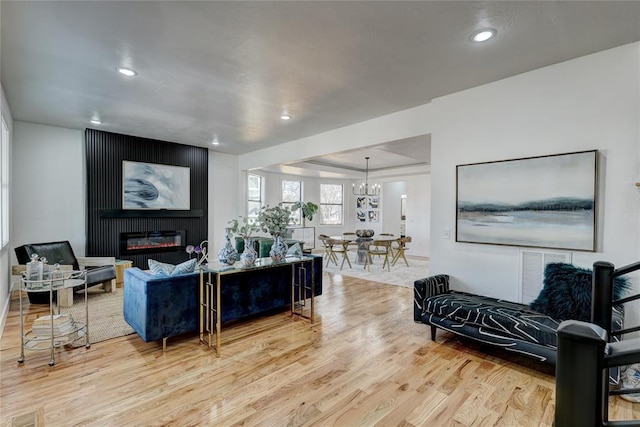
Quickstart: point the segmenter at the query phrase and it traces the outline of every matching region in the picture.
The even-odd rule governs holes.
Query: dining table
[[[389,241],[396,241],[397,237],[387,235],[374,237],[358,237],[355,235],[338,235],[336,236],[330,236],[330,239],[342,243],[344,248],[346,249],[349,243],[355,242],[358,246],[356,256],[355,264],[361,265],[365,265],[367,256],[368,248],[374,240]]]

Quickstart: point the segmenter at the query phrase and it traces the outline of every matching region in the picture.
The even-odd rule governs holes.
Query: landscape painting
[[[123,209],[145,209],[190,210],[190,168],[184,167],[128,161],[123,161]]]
[[[573,250],[596,251],[596,222],[597,150],[581,152],[457,166],[457,216],[456,241],[461,242],[537,247]]]

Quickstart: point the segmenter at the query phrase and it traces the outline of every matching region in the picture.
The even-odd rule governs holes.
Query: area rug
[[[324,267],[324,271],[345,276],[355,277],[371,281],[383,283],[398,286],[413,288],[414,281],[428,276],[429,272],[429,260],[424,258],[418,259],[408,258],[409,266],[407,267],[403,260],[399,260],[396,265],[391,267],[389,271],[382,269],[382,259],[375,258],[370,272],[361,265],[355,264],[352,259],[352,269],[345,263],[344,268],[340,270],[341,257],[339,257],[339,263],[337,266],[330,262],[328,267]],[[323,263],[326,265],[326,258]]]
[[[117,288],[114,292],[106,293],[99,289],[88,289],[88,296],[89,324],[89,336],[91,344],[134,333],[134,330],[125,322],[123,314],[123,288]],[[84,295],[82,291],[74,295],[74,305],[65,310],[70,313],[74,319],[82,321],[85,319],[85,314]],[[80,339],[70,344],[74,347],[79,347],[84,346],[84,339]]]

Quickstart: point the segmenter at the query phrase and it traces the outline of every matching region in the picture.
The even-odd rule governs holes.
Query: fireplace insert
[[[184,250],[186,245],[186,230],[170,230],[166,231],[130,232],[120,233],[120,255],[126,255],[147,253],[170,252]]]

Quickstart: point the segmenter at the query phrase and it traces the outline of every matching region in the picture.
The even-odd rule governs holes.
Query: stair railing
[[[614,395],[640,393],[639,388],[611,390],[608,375],[609,369],[640,362],[640,338],[611,342],[613,337],[640,330],[640,326],[611,331],[613,306],[640,299],[640,294],[613,300],[614,278],[640,270],[640,262],[616,269],[612,263],[599,261],[594,263],[592,287],[592,310],[591,323],[572,320],[562,322],[558,329],[558,337],[556,373],[556,402],[555,427],[582,426],[640,426],[640,420],[609,421],[608,416],[609,396]]]

